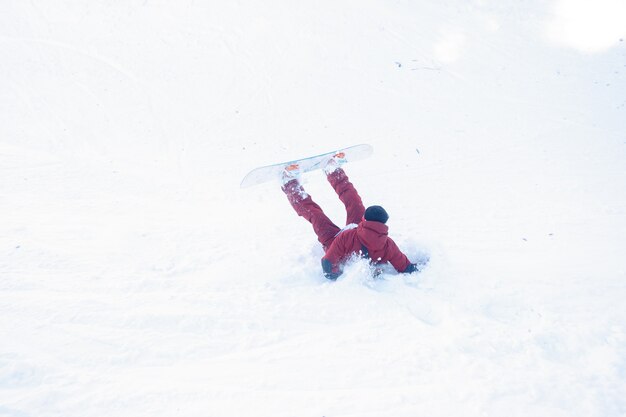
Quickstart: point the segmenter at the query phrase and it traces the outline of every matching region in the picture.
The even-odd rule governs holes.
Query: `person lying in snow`
[[[389,217],[386,211],[380,206],[372,206],[365,208],[359,195],[341,166],[345,162],[344,155],[339,153],[329,160],[324,169],[327,179],[344,205],[347,213],[346,227],[341,229],[331,221],[305,191],[299,181],[300,169],[297,164],[288,165],[283,172],[283,190],[296,213],[311,223],[316,234],[325,251],[322,261],[322,266],[325,277],[334,281],[342,274],[341,265],[354,254],[370,259],[373,264],[391,263],[398,272],[409,273],[418,271],[417,265],[410,262],[406,255],[401,252],[393,240],[388,237],[388,227],[386,223]]]

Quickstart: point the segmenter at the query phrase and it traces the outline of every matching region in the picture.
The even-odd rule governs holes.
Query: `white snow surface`
[[[569,1],[284,1],[7,1],[0,3],[0,417],[173,416],[369,417],[380,416],[626,416],[626,49],[622,2],[591,2]],[[242,176],[255,167],[359,143],[369,143],[376,149],[372,158],[345,166],[366,205],[382,204],[390,214],[390,234],[412,260],[429,255],[430,265],[420,274],[370,278],[365,261],[352,263],[336,283],[321,275],[322,251],[309,224],[294,213],[276,182],[240,190]],[[343,222],[344,210],[320,171],[304,174],[304,187],[335,221]]]

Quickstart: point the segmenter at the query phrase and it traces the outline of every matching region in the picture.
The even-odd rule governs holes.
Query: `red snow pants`
[[[304,190],[300,183],[296,180],[292,180],[282,187],[290,203],[298,215],[304,218],[311,223],[319,241],[326,251],[341,230],[341,228],[336,225],[327,217],[323,211]],[[346,225],[353,224],[357,224],[362,220],[365,210],[361,198],[343,170],[340,167],[326,177],[346,209],[347,214],[346,221]]]

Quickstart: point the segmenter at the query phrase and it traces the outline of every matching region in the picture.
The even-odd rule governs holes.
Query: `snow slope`
[[[2,2],[0,8],[0,416],[420,416],[622,416],[626,414],[626,45],[626,8],[618,1],[483,1],[250,2],[181,1]],[[384,280],[371,280],[363,263],[352,264],[337,282],[327,282],[320,273],[321,251],[309,225],[294,214],[276,183],[240,190],[239,181],[253,167],[367,142],[375,148],[374,157],[345,167],[367,205],[382,204],[390,214],[390,233],[412,260],[428,253],[432,261],[420,275],[386,275]],[[304,175],[305,187],[338,223],[343,210],[319,171]]]

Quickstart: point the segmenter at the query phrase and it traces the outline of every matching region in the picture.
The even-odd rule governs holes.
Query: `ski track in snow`
[[[610,30],[594,33],[594,45],[609,46],[590,54],[587,43],[558,30],[568,4],[497,2],[325,4],[218,4],[184,1],[171,6],[152,2],[67,4],[13,2],[0,7],[0,319],[0,416],[369,416],[622,416],[626,414],[626,269],[622,258],[626,244],[625,44],[622,40],[599,39]],[[404,277],[386,269],[381,279],[372,278],[366,261],[352,261],[336,283],[321,276],[322,253],[309,225],[293,213],[277,183],[239,190],[238,183],[253,168],[359,143],[369,143],[376,149],[372,157],[345,167],[367,205],[381,204],[389,211],[391,236],[412,260],[430,259],[421,273]],[[338,224],[344,217],[343,208],[319,171],[303,175],[304,187]]]

